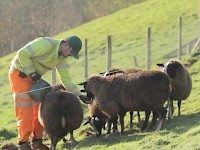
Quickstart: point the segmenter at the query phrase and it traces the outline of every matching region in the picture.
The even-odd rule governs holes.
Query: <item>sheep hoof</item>
[[[105,137],[106,138],[110,137],[111,134],[106,134]]]
[[[73,146],[78,144],[79,142],[74,140],[74,141],[71,142],[72,147]]]
[[[112,133],[114,134],[112,135],[117,135],[122,134],[117,131],[116,131]]]
[[[68,140],[65,138],[63,138],[63,142],[66,143]]]
[[[131,128],[129,129],[133,128],[133,124],[132,123],[128,123],[130,124],[127,124],[126,128]]]
[[[148,131],[147,127],[146,129],[142,129],[141,131],[142,133],[147,132],[148,132]]]

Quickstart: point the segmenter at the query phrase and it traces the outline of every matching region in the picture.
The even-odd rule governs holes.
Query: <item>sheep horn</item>
[[[90,124],[91,118],[88,118],[88,120],[82,125],[87,125],[89,122]]]

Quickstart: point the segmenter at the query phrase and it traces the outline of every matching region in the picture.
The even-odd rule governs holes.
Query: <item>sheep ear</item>
[[[77,84],[83,86],[86,85],[87,81],[85,82],[84,82]]]
[[[95,117],[94,121],[95,119],[95,121],[99,121],[98,117]]]
[[[79,91],[81,92],[87,92],[83,89],[81,90]]]
[[[88,120],[83,124],[84,126],[90,123],[91,119],[92,118],[88,118]]]
[[[102,73],[98,73],[101,75],[105,74],[105,72],[100,72]]]
[[[164,67],[164,64],[157,64],[157,66],[162,67]]]

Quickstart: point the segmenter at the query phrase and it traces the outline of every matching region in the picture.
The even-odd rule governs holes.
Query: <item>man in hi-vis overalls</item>
[[[33,84],[35,82],[41,79],[41,76],[51,69],[56,68],[59,78],[63,86],[68,90],[72,92],[78,96],[83,102],[87,103],[88,101],[86,96],[81,94],[76,86],[71,79],[68,70],[67,57],[72,56],[77,59],[80,58],[78,54],[82,47],[82,43],[79,37],[75,36],[70,36],[65,39],[60,40],[47,37],[41,37],[36,39],[29,43],[19,50],[14,58],[11,63],[11,66],[9,72],[9,80],[14,100],[18,131],[18,140],[19,142],[18,149],[22,150],[37,149],[43,149],[45,150],[50,149],[42,143],[43,128],[40,124],[38,120],[38,108],[39,104],[34,102],[28,95],[27,91],[29,91]],[[29,137],[32,137],[32,141],[30,145],[29,141]]]

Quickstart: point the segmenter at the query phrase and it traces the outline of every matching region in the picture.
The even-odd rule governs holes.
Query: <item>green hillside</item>
[[[146,51],[146,29],[151,26],[151,58],[151,68],[156,68],[155,64],[167,61],[169,59],[164,59],[163,55],[178,47],[178,17],[182,15],[183,25],[183,44],[199,36],[199,31],[198,16],[200,12],[198,9],[200,6],[200,0],[147,0],[147,1],[134,5],[110,15],[93,21],[55,36],[57,38],[63,38],[69,35],[74,34],[80,36],[83,41],[88,38],[88,57],[89,77],[94,73],[102,72],[106,70],[107,35],[112,35],[112,67],[125,68],[135,67],[133,63],[133,56],[137,57],[138,64],[137,69],[145,69]],[[182,105],[182,116],[177,118],[177,108],[175,102],[175,117],[171,120],[166,120],[163,130],[157,133],[153,132],[143,133],[139,132],[139,128],[135,126],[133,129],[125,128],[125,135],[112,135],[106,139],[103,135],[100,139],[95,137],[94,132],[90,131],[93,135],[91,136],[86,136],[86,130],[90,130],[90,126],[81,126],[81,128],[75,131],[75,139],[81,142],[78,145],[71,147],[69,143],[66,144],[67,149],[85,149],[89,150],[98,149],[106,149],[113,150],[120,149],[151,150],[158,149],[167,150],[171,149],[192,150],[200,149],[200,108],[199,93],[200,80],[199,76],[200,70],[200,56],[186,55],[184,50],[183,63],[186,63],[188,59],[195,59],[199,60],[188,70],[192,74],[193,88],[190,96]],[[0,83],[1,87],[0,92],[0,147],[5,144],[11,142],[17,145],[17,132],[12,95],[10,91],[7,74],[10,62],[15,54],[15,52],[4,57],[0,58]],[[80,59],[76,60],[72,58],[69,59],[70,69],[71,75],[75,83],[79,83],[84,81],[84,44]],[[125,119],[125,125],[129,124],[129,116],[127,112]],[[50,71],[44,78],[50,82]],[[63,143],[61,140],[58,144],[58,149],[62,149]],[[86,120],[88,114],[87,109],[85,109],[84,116]],[[136,116],[133,123],[138,121]],[[49,139],[45,143],[50,144]],[[199,51],[192,51],[193,54]],[[84,103],[82,107],[86,108]],[[173,58],[177,58],[174,54]]]

